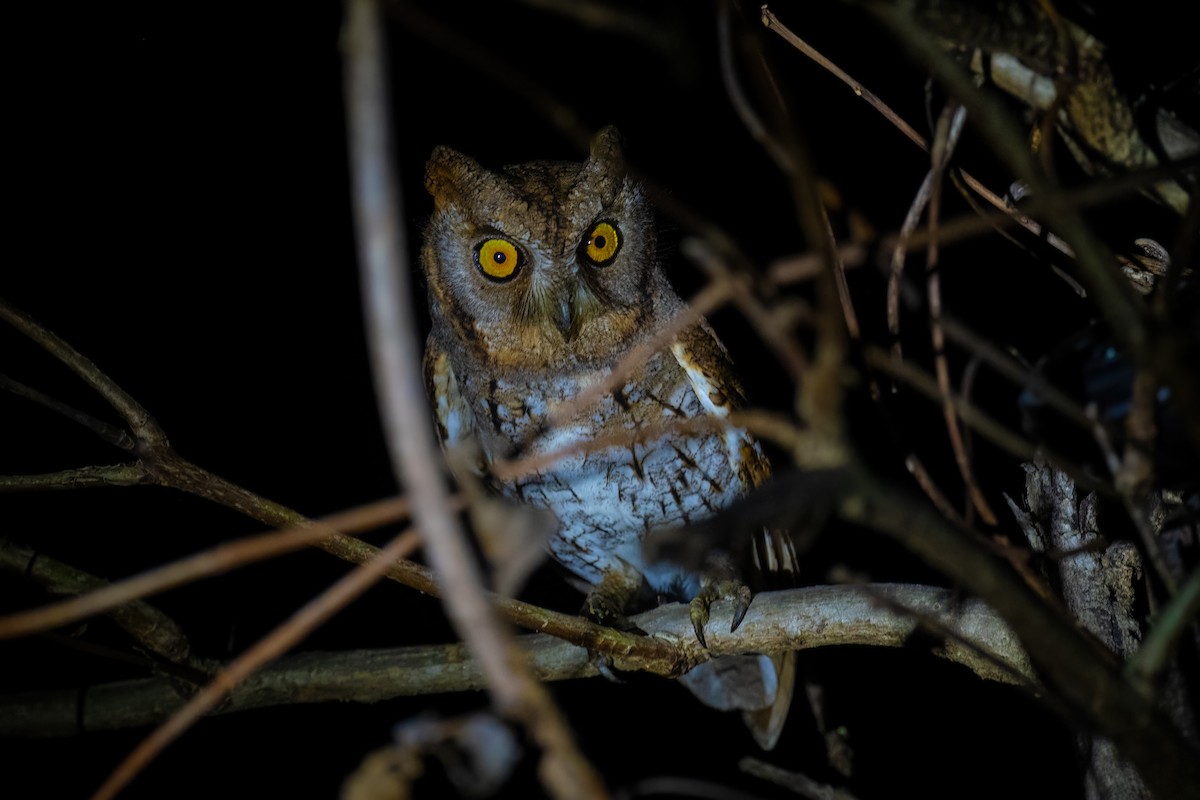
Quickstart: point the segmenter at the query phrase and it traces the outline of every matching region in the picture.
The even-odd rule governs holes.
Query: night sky
[[[115,3],[68,10],[46,7],[8,27],[6,206],[10,256],[0,270],[0,295],[81,350],[156,416],[179,453],[202,467],[307,515],[318,516],[391,495],[397,488],[381,438],[363,335],[346,161],[338,2],[224,7],[206,3]],[[757,266],[807,250],[785,180],[741,124],[721,84],[713,3],[630,3],[669,35],[662,46],[590,28],[526,3],[422,3],[390,24],[396,152],[412,263],[431,204],[420,183],[432,147],[446,143],[492,166],[540,158],[578,159],[583,153],[505,81],[499,63],[572,108],[590,129],[616,123],[626,139],[630,161],[682,203],[729,233]],[[858,772],[849,787],[861,797],[1081,797],[1070,726],[1016,688],[988,685],[916,644],[906,650],[832,649],[806,654],[810,668],[825,677],[832,718],[849,729]],[[175,743],[122,796],[330,797],[367,752],[388,742],[392,725],[426,711],[449,715],[487,707],[481,693],[354,704],[280,707],[204,720]],[[623,685],[593,679],[551,686],[586,752],[615,791],[658,776],[686,776],[770,797],[786,795],[737,773],[737,758],[757,752],[738,719],[701,708],[683,688],[634,675]],[[5,536],[106,578],[120,578],[262,528],[229,511],[162,488],[113,488],[0,497]],[[817,170],[841,197],[833,222],[840,233],[853,213],[883,234],[898,228],[929,159],[837,80],[757,25],[757,4],[749,4],[737,29],[756,36]],[[1090,319],[1092,309],[1022,250],[994,237],[946,248],[945,304],[984,335],[1032,360]],[[346,564],[314,549],[166,593],[152,601],[184,625],[197,652],[216,659],[237,655],[347,570]],[[839,3],[779,4],[780,17],[925,133],[926,78],[867,18]],[[87,797],[147,730],[3,744],[4,796]],[[145,676],[143,669],[69,647],[62,639],[130,650],[129,638],[99,618],[46,637],[0,642],[0,692],[63,688]],[[377,586],[302,643],[304,650],[392,647],[454,640],[436,601],[391,583]],[[0,392],[0,474],[38,473],[119,461],[123,454],[41,407]],[[914,395],[894,399],[892,428],[873,413],[859,386],[850,399],[853,432],[872,463],[901,482],[906,449],[916,447],[955,503],[963,496],[937,410]],[[876,580],[953,584],[879,536],[830,526],[805,561],[812,583],[842,565]],[[0,330],[0,372],[115,423],[115,414],[43,352],[3,326]],[[756,405],[787,412],[793,396],[776,361],[735,311],[713,314]],[[821,780],[834,781],[801,700],[771,761]],[[887,347],[882,279],[876,255],[851,281],[867,337]],[[1024,479],[1017,462],[977,440],[974,451],[989,501],[1006,511],[1002,493],[1018,496]],[[666,218],[660,222],[668,273],[685,298],[703,285],[703,276],[677,250],[686,225]],[[1161,214],[1132,224],[1128,208],[1107,208],[1093,218],[1116,241],[1173,234]],[[572,613],[582,598],[546,567],[535,574],[521,597]],[[1016,427],[1016,389],[983,370],[974,387],[981,404]],[[1012,181],[969,133],[960,162],[999,193]],[[928,331],[915,311],[902,332],[906,353],[928,369]],[[0,583],[5,609],[36,605],[42,595],[10,575]],[[528,759],[506,793],[524,797],[535,784]],[[967,205],[950,191],[944,214],[962,215]]]

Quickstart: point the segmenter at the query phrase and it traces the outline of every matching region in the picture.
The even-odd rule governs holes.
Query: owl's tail
[[[739,710],[752,736],[763,750],[771,750],[778,741],[792,703],[797,671],[797,652],[790,651],[776,654],[726,656],[703,663],[678,679],[706,705],[722,710]],[[790,588],[798,584],[798,561],[791,538],[786,531],[764,528],[761,536],[755,536],[746,582],[753,592]]]
[[[725,711],[741,710],[746,724],[757,743],[765,750],[771,750],[778,740],[791,703],[796,673],[796,652],[790,652],[780,655],[746,655],[726,656],[707,661],[678,678],[694,695],[708,706]]]
[[[799,585],[799,562],[791,535],[785,530],[765,525],[760,536],[754,537],[751,555],[752,570],[748,576],[748,585],[755,592],[787,589]],[[791,707],[797,672],[797,655],[795,651],[770,656],[770,667],[774,673],[775,689],[773,700],[763,708],[743,711],[743,719],[758,744],[765,750],[771,750],[777,742]]]

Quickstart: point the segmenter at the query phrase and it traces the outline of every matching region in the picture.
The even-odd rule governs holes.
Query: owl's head
[[[422,261],[426,272],[436,335],[453,335],[459,344],[496,369],[550,367],[572,362],[595,362],[614,357],[643,327],[663,277],[655,261],[655,235],[651,208],[635,181],[627,177],[618,131],[608,126],[593,138],[589,158],[583,162],[532,162],[493,170],[450,148],[436,147],[427,166],[426,184],[436,207],[426,230]]]

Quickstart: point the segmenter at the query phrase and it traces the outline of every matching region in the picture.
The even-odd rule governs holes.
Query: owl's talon
[[[704,628],[710,618],[710,611],[712,603],[719,599],[731,599],[734,605],[730,631],[736,631],[745,617],[753,598],[750,588],[735,578],[714,581],[704,586],[690,604],[690,616],[697,640],[703,647],[707,648],[704,632]]]
[[[734,598],[734,612],[730,630],[731,633],[737,630],[747,613],[753,598],[751,591],[748,586],[742,585],[736,590]]]
[[[704,632],[704,627],[707,623],[710,617],[710,609],[711,599],[705,599],[703,594],[698,596],[691,601],[689,610],[691,622],[697,639],[701,646],[707,649],[707,644]]]

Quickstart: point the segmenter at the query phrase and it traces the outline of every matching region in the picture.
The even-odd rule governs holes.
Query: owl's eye
[[[475,263],[484,275],[493,281],[502,282],[508,281],[516,275],[518,270],[524,264],[524,257],[521,251],[511,242],[505,239],[493,238],[484,241],[475,248]]]
[[[581,246],[580,251],[582,256],[593,265],[601,266],[613,261],[621,246],[621,235],[615,224],[607,221],[601,221],[594,226],[587,239]]]

